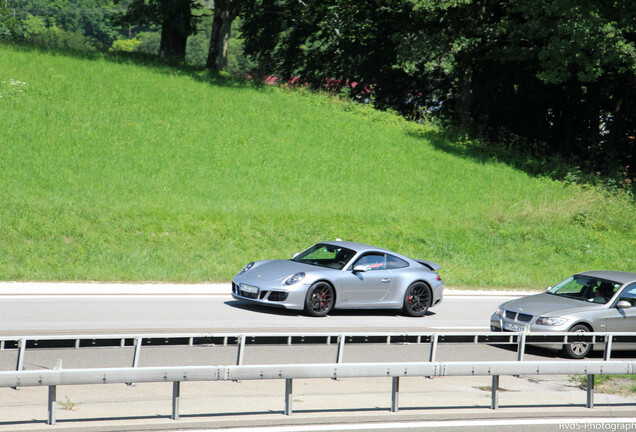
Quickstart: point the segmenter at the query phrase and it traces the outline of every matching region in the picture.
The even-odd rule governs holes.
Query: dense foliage
[[[351,91],[372,90],[377,106],[394,108],[408,115],[420,117],[441,106],[455,121],[498,141],[510,142],[536,157],[559,154],[591,171],[620,173],[619,181],[629,185],[633,171],[636,136],[636,10],[631,3],[612,0],[554,0],[546,2],[531,0],[416,0],[349,1],[245,0],[242,11],[246,53],[255,59],[263,74],[275,74],[290,78],[298,75],[316,87],[325,86],[325,78],[363,83]]]
[[[127,2],[116,6],[112,0],[5,0],[0,7],[0,38],[9,38],[20,41],[34,42],[41,45],[82,49],[91,48],[108,49],[113,42],[125,34],[125,30],[113,24],[113,17],[125,10]],[[2,32],[3,24],[11,23],[11,30]]]

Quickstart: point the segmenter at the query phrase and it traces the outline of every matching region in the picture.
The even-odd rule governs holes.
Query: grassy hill
[[[387,247],[407,255],[440,263],[447,286],[544,287],[571,273],[588,269],[636,270],[636,223],[634,201],[597,190],[531,176],[505,164],[448,151],[467,143],[453,141],[429,127],[407,123],[396,116],[308,92],[256,86],[229,79],[209,77],[205,72],[138,63],[106,56],[80,57],[0,45],[0,280],[228,281],[245,263],[255,259],[286,258],[319,240],[339,238]]]

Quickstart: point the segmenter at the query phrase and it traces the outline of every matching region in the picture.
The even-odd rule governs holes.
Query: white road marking
[[[192,430],[192,432],[220,432],[224,431],[239,432],[309,432],[373,430],[392,429],[414,429],[419,428],[432,429],[456,427],[496,427],[538,425],[589,425],[614,424],[632,424],[636,429],[636,417],[631,418],[561,418],[539,419],[520,419],[466,420],[432,421],[408,422],[374,423],[350,424],[306,425],[237,428]],[[571,426],[569,429],[577,429]]]

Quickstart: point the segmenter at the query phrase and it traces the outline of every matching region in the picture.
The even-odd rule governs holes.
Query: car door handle
[[[392,282],[391,281],[391,279],[389,278],[385,278],[381,279],[381,282],[386,283]]]

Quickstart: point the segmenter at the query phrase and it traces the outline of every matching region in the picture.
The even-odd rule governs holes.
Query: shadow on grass
[[[562,180],[570,173],[578,169],[563,159],[555,156],[551,158],[536,156],[529,153],[524,153],[510,145],[499,143],[491,143],[478,139],[469,138],[466,134],[456,130],[446,129],[440,132],[436,131],[408,131],[410,136],[426,139],[435,149],[463,158],[468,158],[482,164],[503,163],[534,176],[544,176],[558,180]]]
[[[440,131],[410,129],[408,135],[420,139],[424,139],[437,149],[446,153],[483,164],[502,163],[533,177],[543,177],[569,184],[578,184],[599,186],[611,193],[627,193],[633,199],[636,192],[636,187],[628,172],[619,170],[603,174],[597,173],[589,167],[582,168],[574,159],[569,160],[557,154],[549,155],[541,143],[517,143],[493,142],[473,138],[464,132],[451,128],[445,128]]]

